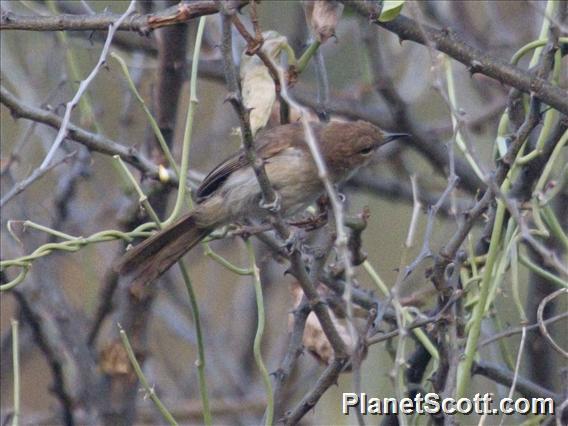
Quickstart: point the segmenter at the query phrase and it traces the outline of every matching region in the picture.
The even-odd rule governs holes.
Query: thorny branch
[[[82,144],[93,151],[112,156],[116,155],[120,156],[123,160],[140,170],[147,176],[154,179],[159,179],[159,167],[133,147],[128,147],[113,141],[101,135],[87,131],[82,128],[69,122],[67,138]],[[0,102],[7,107],[15,118],[24,118],[47,125],[55,129],[59,129],[62,124],[62,119],[54,113],[24,104],[5,88],[0,85]],[[176,185],[176,180],[172,172],[171,177],[171,184]]]
[[[120,19],[121,14],[106,12],[98,14],[84,15],[63,14],[56,16],[26,16],[12,13],[2,7],[0,18],[0,30],[56,31],[82,31],[107,30],[109,26],[114,24]],[[219,12],[219,5],[217,1],[211,0],[200,0],[189,3],[180,3],[156,13],[146,14],[133,14],[126,20],[119,25],[117,29],[123,31],[134,31],[145,34],[154,29],[186,22],[201,16],[214,14]],[[228,6],[232,9],[239,9],[248,3],[248,0],[240,0]]]
[[[471,74],[480,73],[488,76],[528,94],[553,107],[564,114],[568,114],[568,95],[565,90],[555,86],[540,77],[531,75],[524,71],[463,42],[450,30],[439,30],[423,24],[418,25],[413,19],[400,15],[395,19],[388,22],[374,21],[372,22],[398,35],[401,40],[410,40],[425,45],[431,44],[434,48],[446,54],[465,65]],[[359,1],[355,2],[344,2],[370,20],[373,12],[365,2]]]
[[[243,104],[232,56],[231,17],[228,11],[222,10],[223,34],[222,50],[225,63],[225,71],[228,87],[230,91],[229,99],[237,111],[240,120],[244,146],[249,162],[254,170],[263,194],[263,203],[267,205],[273,216],[275,228],[281,237],[288,238],[290,233],[282,221],[276,208],[278,197],[271,185],[266,174],[262,160],[257,158],[252,135],[248,121],[248,113]],[[289,257],[292,267],[291,271],[297,278],[310,304],[311,309],[315,312],[327,337],[332,345],[337,359],[346,360],[347,352],[345,345],[334,326],[331,320],[327,309],[322,302],[306,270],[301,254],[298,250],[293,250]]]
[[[540,103],[546,103],[565,113],[568,109],[565,91],[548,83],[542,74],[532,75],[471,47],[457,39],[451,31],[433,29],[402,16],[390,22],[377,24],[407,39],[432,46],[465,64],[472,72],[485,74],[526,93],[531,93],[530,112],[514,135],[507,140],[508,153],[502,158],[482,197],[461,218],[457,230],[435,259],[432,280],[440,289],[445,287],[447,267],[453,262],[457,270],[461,266],[460,248],[476,223],[498,196],[504,198],[499,189],[523,144],[540,120]],[[256,34],[252,37],[234,12],[248,2],[197,1],[173,6],[155,14],[132,15],[123,23],[118,22],[120,15],[107,13],[90,15],[63,15],[55,17],[25,17],[2,10],[0,29],[19,29],[44,31],[63,30],[103,30],[113,23],[118,23],[118,29],[147,33],[154,28],[182,23],[201,15],[220,12],[223,16],[223,46],[224,72],[230,92],[229,99],[238,114],[247,155],[259,181],[265,204],[273,207],[274,226],[284,240],[289,234],[288,225],[280,219],[277,207],[278,195],[271,186],[261,160],[256,158],[246,110],[242,103],[238,80],[231,54],[231,22],[251,46],[262,39],[255,9],[251,14]],[[371,293],[345,282],[345,269],[328,270],[321,265],[308,271],[301,253],[296,250],[291,253],[284,249],[279,241],[268,234],[258,234],[259,239],[267,243],[277,256],[291,260],[291,272],[299,281],[306,295],[294,314],[294,326],[284,359],[274,374],[274,393],[277,404],[281,402],[285,383],[302,351],[302,338],[306,319],[311,310],[315,311],[327,336],[335,351],[335,358],[295,408],[279,419],[287,424],[295,424],[315,405],[326,390],[337,381],[338,375],[349,363],[349,351],[330,319],[326,300],[322,300],[314,284],[322,282],[338,295],[346,294],[351,302],[371,312],[377,308],[379,300]],[[93,134],[69,123],[67,136],[94,151],[119,156],[150,177],[158,178],[158,168],[135,149],[123,146],[97,134]],[[453,293],[445,305],[438,307],[439,311],[426,318],[419,314],[415,321],[386,333],[366,338],[365,345],[386,341],[415,328],[430,327],[443,327],[446,321],[455,321],[455,310],[463,293],[459,290]],[[527,396],[549,396],[560,402],[560,396],[498,366],[479,361],[472,372],[507,385],[516,382],[516,390]],[[410,264],[403,279],[426,257],[431,254],[430,241],[435,216],[438,211],[452,215],[452,206],[446,201],[457,182],[451,178],[442,194],[419,194],[430,208],[422,249],[415,261]],[[26,106],[2,86],[0,100],[16,118],[23,117],[61,130],[65,122],[52,112]],[[402,100],[383,78],[379,61],[373,64],[378,91],[388,103],[395,120],[408,128],[413,128]],[[386,183],[368,174],[357,177],[352,186],[372,188],[378,193],[387,193],[394,197],[410,199],[413,193],[396,181]],[[425,142],[422,152],[434,163],[447,167],[446,153],[428,146],[429,139],[422,130],[414,128],[412,132]],[[347,116],[357,118],[366,113],[373,121],[378,114],[373,108],[361,109],[346,107],[343,112]],[[545,325],[566,317],[562,314],[547,320],[542,319],[543,301],[538,323],[523,328],[527,331],[539,327],[544,335],[548,335]],[[481,186],[481,182],[467,177],[461,182],[471,194]],[[349,251],[361,255],[360,229],[355,238],[349,241]],[[373,12],[364,2],[348,2],[350,6],[366,16]],[[477,345],[482,346],[518,331],[511,329]],[[324,105],[331,112],[338,112],[343,106],[327,100]],[[68,404],[68,415],[72,416],[72,401],[65,402],[66,395],[64,390],[59,396],[64,405]],[[263,60],[279,85],[278,71],[271,68],[272,62]],[[510,203],[508,207],[514,219],[520,219],[515,205]],[[384,319],[392,324],[395,320],[392,310],[388,311]],[[217,80],[221,75],[216,68],[210,74]],[[541,162],[546,163],[550,152],[544,151]],[[284,406],[277,406],[276,413],[282,414]],[[261,41],[255,53],[261,57]],[[456,165],[457,173],[461,176],[459,161]],[[451,280],[457,279],[455,269]],[[259,228],[257,232],[267,231]]]

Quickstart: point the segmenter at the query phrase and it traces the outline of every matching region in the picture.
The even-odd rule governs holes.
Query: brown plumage
[[[121,273],[129,275],[136,283],[149,283],[161,275],[186,253],[216,228],[240,219],[262,220],[268,213],[260,206],[261,194],[254,172],[248,164],[245,154],[242,150],[220,164],[209,173],[196,192],[197,204],[194,210],[128,251],[121,260],[117,268]],[[266,172],[273,188],[280,196],[281,212],[284,217],[295,214],[316,200],[324,190],[316,167],[306,142],[303,127],[299,122],[273,128],[260,134],[257,140],[257,156],[263,160]],[[333,122],[328,124],[316,123],[311,125],[321,153],[327,165],[332,181],[336,184],[347,179],[368,162],[378,147],[403,135],[399,134],[387,134],[370,123],[359,121],[352,123]]]

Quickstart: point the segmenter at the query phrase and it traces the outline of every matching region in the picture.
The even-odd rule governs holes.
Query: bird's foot
[[[260,207],[269,211],[273,213],[276,213],[280,211],[282,203],[282,199],[279,193],[275,191],[274,190],[275,198],[272,202],[267,202],[263,197],[261,200],[259,204]]]
[[[301,229],[296,229],[298,230],[291,231],[290,234],[283,244],[283,248],[291,254],[296,251],[301,252],[304,244],[305,236],[305,232]]]

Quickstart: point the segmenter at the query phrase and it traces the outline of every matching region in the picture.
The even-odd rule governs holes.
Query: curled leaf
[[[268,69],[257,55],[248,56],[244,51],[241,58],[240,70],[240,74],[242,89],[243,102],[246,108],[250,109],[250,124],[253,135],[255,134],[266,125],[270,117],[272,109],[276,99],[275,84],[270,74]],[[287,38],[274,31],[268,31],[263,33],[264,43],[261,49],[277,67],[277,61],[285,45],[287,45]]]
[[[343,10],[343,4],[337,1],[320,0],[316,1],[304,1],[304,9],[307,21],[311,31],[314,36],[319,42],[323,44],[331,37],[335,36],[335,30],[338,22],[341,17]]]
[[[383,8],[382,8],[380,17],[377,19],[381,22],[387,22],[395,19],[400,13],[403,7],[405,0],[385,0],[383,3]]]

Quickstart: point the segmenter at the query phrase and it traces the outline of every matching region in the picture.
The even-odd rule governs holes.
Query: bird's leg
[[[304,230],[300,228],[296,228],[298,229],[290,230],[290,234],[286,240],[284,241],[283,248],[287,250],[290,254],[296,251],[301,252],[304,242],[306,235]]]
[[[263,197],[261,200],[259,204],[260,207],[274,213],[279,212],[281,209],[282,201],[281,203],[281,198],[280,194],[276,191],[274,191],[275,197],[275,199],[271,202],[267,202]]]

